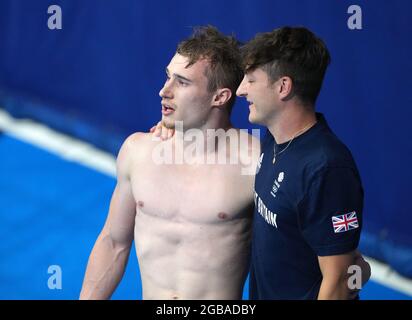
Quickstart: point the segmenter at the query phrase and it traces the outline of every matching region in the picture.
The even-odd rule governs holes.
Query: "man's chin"
[[[256,117],[256,115],[249,114],[248,119],[250,123],[255,124],[260,124],[258,125],[262,124],[262,121],[258,121],[261,120],[257,118],[259,117]]]
[[[266,126],[268,117],[269,114],[266,112],[259,112],[253,104],[250,108],[248,116],[248,119],[250,123],[259,125]]]

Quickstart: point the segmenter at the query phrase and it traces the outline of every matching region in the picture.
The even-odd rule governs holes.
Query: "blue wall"
[[[0,5],[0,105],[17,116],[29,115],[59,129],[75,134],[115,153],[123,137],[134,131],[145,131],[161,117],[158,92],[164,82],[164,68],[174,53],[177,42],[191,34],[191,26],[210,24],[215,25],[225,33],[234,33],[242,42],[250,39],[256,32],[267,31],[283,25],[305,25],[324,39],[331,51],[332,59],[318,103],[318,109],[325,114],[331,126],[351,150],[359,166],[365,189],[365,237],[362,241],[362,250],[376,257],[390,262],[401,273],[412,276],[412,237],[410,232],[411,210],[409,196],[412,173],[409,162],[412,151],[409,132],[411,111],[410,84],[412,47],[410,39],[412,2],[396,0],[352,1],[315,0],[261,1],[232,0],[226,1],[146,1],[128,0],[114,1],[86,0],[37,1],[1,0]],[[47,27],[47,7],[52,4],[59,4],[63,12],[63,29],[50,31]],[[352,4],[360,5],[363,13],[363,30],[349,30],[347,8]],[[233,115],[234,124],[243,128],[253,128],[247,121],[247,109],[243,102],[238,102]]]

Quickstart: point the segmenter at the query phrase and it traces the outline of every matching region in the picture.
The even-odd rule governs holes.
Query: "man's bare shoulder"
[[[136,132],[129,135],[124,141],[121,147],[117,157],[117,167],[118,171],[122,171],[126,173],[129,173],[131,165],[137,161],[140,161],[146,158],[148,154],[150,154],[154,144],[159,143],[156,141],[161,139],[153,138],[152,133]]]
[[[126,152],[133,152],[133,153],[137,151],[141,152],[148,151],[155,145],[160,142],[161,142],[161,138],[155,137],[152,133],[140,132],[136,132],[131,134],[127,137],[123,143],[122,148],[123,150],[124,148]]]

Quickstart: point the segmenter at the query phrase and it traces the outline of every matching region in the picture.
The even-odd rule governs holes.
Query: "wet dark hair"
[[[208,91],[212,92],[220,88],[228,88],[232,91],[232,96],[227,104],[229,114],[231,113],[236,97],[236,91],[242,80],[243,76],[243,72],[239,46],[239,42],[232,36],[227,36],[218,31],[215,27],[208,25],[209,26],[196,27],[191,37],[179,43],[176,52],[181,55],[189,59],[188,67],[192,65],[201,59],[208,59],[209,65],[204,72],[208,80]]]
[[[242,64],[246,73],[257,68],[262,68],[268,75],[272,83],[283,76],[287,76],[291,78],[293,84],[292,89],[294,94],[300,99],[303,104],[307,104],[314,105],[321,88],[325,73],[331,58],[328,50],[324,42],[309,30],[303,27],[283,27],[269,32],[257,34],[255,37],[241,48],[242,56]]]

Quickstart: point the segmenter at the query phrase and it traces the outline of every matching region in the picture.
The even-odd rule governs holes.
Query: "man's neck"
[[[316,114],[313,108],[294,105],[291,105],[286,108],[279,114],[271,120],[267,127],[275,139],[277,144],[281,144],[287,142],[305,132],[311,128],[316,122]]]
[[[207,122],[201,126],[197,128],[186,129],[185,127],[183,131],[176,131],[173,139],[175,145],[178,140],[184,150],[185,149],[190,146],[190,148],[197,148],[197,150],[204,150],[204,153],[214,152],[218,149],[218,144],[213,142],[217,139],[216,138],[226,134],[227,131],[233,128],[229,117],[225,116],[210,117]],[[188,135],[188,131],[192,129],[196,129],[189,133]],[[211,149],[210,146],[215,146]]]

